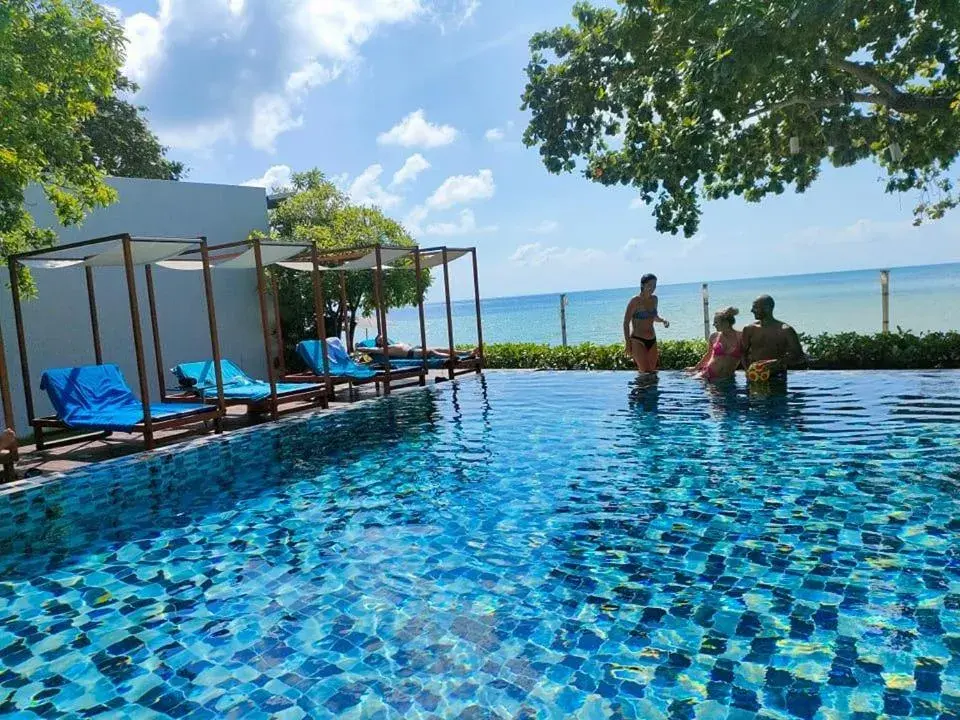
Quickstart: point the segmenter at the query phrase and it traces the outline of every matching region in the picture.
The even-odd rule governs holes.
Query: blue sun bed
[[[41,418],[34,421],[34,426],[54,427],[58,425],[70,429],[129,432],[142,430],[144,418],[143,405],[128,386],[118,366],[107,364],[53,369],[45,371],[41,378],[40,388],[46,392],[56,411],[56,418]],[[164,403],[150,403],[150,419],[156,425],[192,418],[199,420],[217,416],[217,409],[202,404]]]
[[[270,399],[271,395],[270,383],[251,378],[241,369],[229,360],[223,358],[220,363],[224,396],[225,400],[248,404],[256,404]],[[216,376],[213,361],[201,361],[180,364],[171,370],[182,388],[208,402],[215,402],[217,398]],[[323,393],[322,385],[310,383],[276,383],[277,399],[289,399],[293,396],[310,395],[318,395]]]
[[[381,373],[369,367],[361,365],[352,359],[343,347],[338,338],[329,338],[327,342],[327,356],[330,376],[334,378],[343,378],[356,381],[368,381],[379,377]],[[306,340],[299,343],[296,350],[298,355],[313,373],[320,376],[324,375],[324,369],[322,345],[319,340]]]

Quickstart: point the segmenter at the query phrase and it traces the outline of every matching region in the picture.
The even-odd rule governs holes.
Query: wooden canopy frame
[[[2,331],[0,327],[0,402],[2,406],[4,425],[0,430],[11,429],[16,435],[15,419],[10,388],[5,346]],[[2,455],[3,479],[7,481],[15,480],[15,465],[18,458],[18,452],[16,446],[11,450]]]
[[[442,265],[448,342],[449,360],[447,364],[448,380],[452,380],[458,376],[471,373],[482,374],[484,366],[484,348],[481,305],[476,247],[456,248],[440,246],[418,250],[417,269],[419,279],[420,266],[425,263],[427,267]],[[477,331],[477,357],[462,360],[457,358],[452,317],[452,305],[449,275],[449,263],[467,255],[471,256]],[[421,327],[423,327],[422,308],[421,303]],[[425,337],[423,344],[425,349]]]
[[[298,244],[303,250],[300,261],[276,263],[279,267],[296,270],[305,270],[304,264],[308,263],[312,274],[316,323],[323,358],[324,376],[329,388],[333,388],[333,379],[329,374],[329,353],[326,337],[325,299],[320,272],[339,272],[342,322],[349,340],[349,329],[346,314],[347,301],[346,292],[346,273],[370,270],[374,273],[374,300],[378,323],[386,324],[386,310],[383,300],[383,274],[386,268],[383,263],[383,254],[404,250],[402,257],[413,255],[418,287],[418,295],[420,307],[421,337],[426,336],[423,322],[422,291],[417,249],[377,245],[346,248],[323,254],[313,244]],[[387,396],[398,381],[415,380],[415,384],[422,385],[426,384],[427,369],[425,364],[420,368],[412,368],[408,370],[394,370],[388,365],[376,377],[363,380],[345,380],[350,386],[373,383],[382,387]],[[309,381],[312,376],[304,374],[287,375],[285,371],[281,330],[279,297],[274,283],[273,292],[274,311],[280,347],[279,357],[281,370],[285,380],[295,382]],[[385,332],[380,343],[386,343]],[[291,247],[290,243],[280,243],[286,247]],[[358,267],[351,267],[351,263],[357,263]]]
[[[278,374],[273,359],[266,299],[266,281],[265,266],[281,261],[264,262],[263,251],[265,247],[299,248],[304,249],[306,245],[262,241],[259,237],[245,240],[211,246],[207,249],[214,255],[211,260],[213,268],[236,269],[252,269],[256,271],[258,301],[263,339],[264,352],[266,357],[270,395],[268,401],[252,402],[245,400],[227,400],[226,404],[241,404],[258,411],[265,407],[269,412],[272,420],[277,420],[281,414],[280,405],[285,402],[309,401],[311,405],[318,404],[325,409],[328,405],[328,385],[325,381],[323,388],[279,393],[277,388]],[[241,258],[247,251],[252,251],[253,259],[252,265],[236,265],[230,268],[230,262]],[[182,264],[187,265],[187,269],[193,269],[194,261],[187,261],[181,258],[167,263],[167,267],[176,267]],[[189,401],[189,396],[180,395],[170,399],[180,401]],[[282,356],[282,336],[279,341]],[[218,358],[217,373],[221,373]],[[299,254],[299,249],[290,255]],[[316,382],[317,378],[313,378],[311,382]]]
[[[143,416],[143,420],[132,428],[134,432],[142,433],[146,450],[155,448],[156,431],[176,428],[207,420],[212,412],[216,431],[221,432],[224,412],[223,387],[219,361],[220,351],[213,298],[207,239],[202,236],[193,238],[134,237],[126,232],[79,242],[11,255],[8,259],[11,289],[26,409],[33,429],[37,450],[44,448],[44,429],[70,429],[55,416],[39,418],[35,416],[19,278],[19,266],[28,267],[31,262],[47,263],[49,268],[84,265],[95,363],[102,366],[103,357],[95,292],[93,266],[123,266],[125,276]],[[153,421],[150,411],[150,399],[136,282],[134,248],[143,243],[158,245],[170,244],[173,256],[180,254],[187,249],[174,250],[174,246],[193,246],[190,251],[200,253],[212,351],[216,366],[217,403],[215,408],[187,412],[165,420]],[[161,346],[151,265],[155,259],[144,262],[152,329],[161,395],[166,401]],[[100,253],[92,252],[98,245],[113,247]],[[4,398],[4,412],[11,413]],[[116,256],[116,246],[119,242],[120,255]]]

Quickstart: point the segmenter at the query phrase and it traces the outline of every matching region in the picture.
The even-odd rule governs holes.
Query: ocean
[[[775,297],[777,317],[793,325],[799,332],[811,334],[846,332],[879,333],[882,323],[880,270],[868,270],[709,282],[710,317],[715,310],[731,305],[740,309],[737,328],[752,321],[749,309],[755,296],[766,293]],[[960,263],[890,269],[890,327],[917,332],[960,330]],[[484,343],[515,342],[561,344],[560,294],[551,294],[483,299],[482,305]],[[622,342],[622,318],[628,300],[637,292],[637,287],[569,293],[566,314],[569,344],[588,342],[603,344]],[[700,283],[661,285],[658,289],[661,315],[672,323],[668,330],[658,326],[658,336],[663,339],[691,339],[703,337],[703,312]],[[389,336],[394,339],[419,345],[419,327],[416,308],[393,309],[388,316]],[[475,343],[477,338],[474,300],[453,302],[454,335],[456,344]],[[446,312],[443,302],[425,305],[428,346],[447,346]],[[358,329],[358,339],[375,331]]]

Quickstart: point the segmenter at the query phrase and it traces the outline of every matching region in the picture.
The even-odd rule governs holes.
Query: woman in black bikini
[[[640,373],[656,372],[659,358],[654,325],[659,322],[669,329],[669,322],[658,315],[658,299],[655,294],[657,279],[654,274],[645,274],[641,279],[640,294],[631,299],[627,306],[623,324],[626,352],[635,362]]]

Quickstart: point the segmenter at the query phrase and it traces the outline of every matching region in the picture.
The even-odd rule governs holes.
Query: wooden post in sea
[[[703,310],[704,332],[704,336],[705,340],[709,341],[710,334],[709,303],[709,294],[708,283],[702,283],[702,298]]]
[[[880,270],[880,276],[882,307],[882,332],[885,334],[889,333],[889,288],[890,270]]]
[[[567,339],[566,316],[565,310],[567,302],[567,294],[561,294],[560,299],[560,317],[561,323],[562,343],[563,347],[566,347],[568,343]]]

